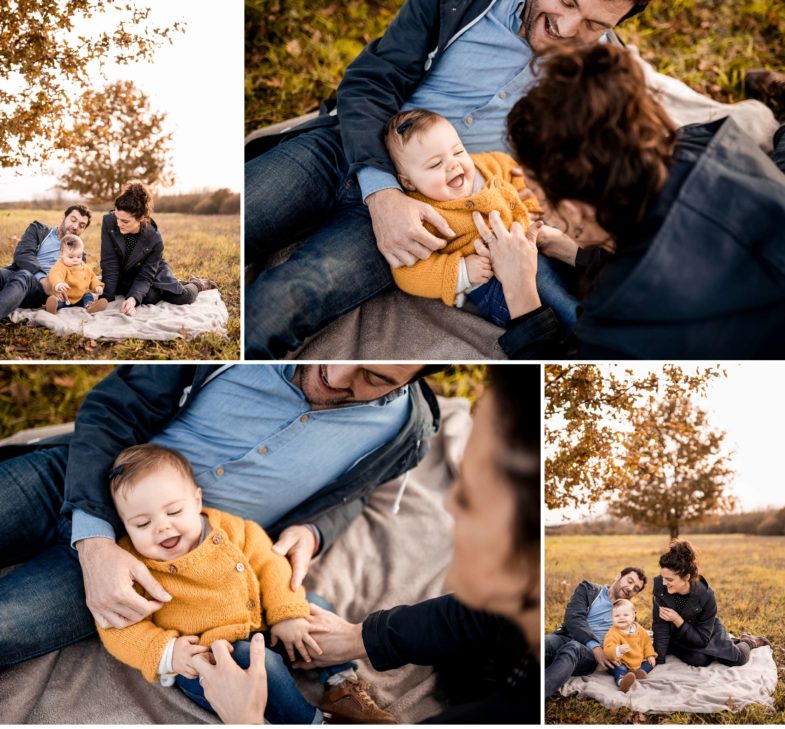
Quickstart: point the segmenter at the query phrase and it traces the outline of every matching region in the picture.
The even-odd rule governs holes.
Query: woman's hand
[[[295,668],[304,668],[308,669],[335,665],[357,659],[363,658],[367,656],[362,638],[362,624],[352,624],[332,612],[311,603],[311,615],[308,619],[311,634],[318,634],[319,645],[322,651],[319,656],[313,656],[311,662],[298,661],[293,664]]]
[[[134,315],[137,302],[133,297],[127,297],[123,302],[120,308],[121,313],[130,316]]]
[[[237,665],[231,656],[232,646],[225,640],[215,641],[211,646],[211,653],[204,653],[194,657],[194,665],[197,669],[205,696],[214,710],[225,724],[262,724],[267,704],[268,692],[265,664],[265,648],[262,634],[256,633],[251,640],[249,669],[244,670]]]
[[[537,249],[544,255],[562,261],[568,265],[575,266],[579,246],[573,239],[557,228],[544,224],[539,233],[537,240]]]
[[[537,237],[542,225],[540,221],[530,224],[526,233],[519,222],[513,222],[508,232],[498,212],[493,210],[489,215],[489,220],[492,230],[487,226],[479,213],[473,213],[473,219],[481,238],[489,249],[494,274],[501,284],[511,318],[515,318],[538,308],[541,304],[536,287],[537,255]]]
[[[309,635],[310,627],[309,621],[304,618],[292,618],[277,623],[271,627],[270,632],[272,636],[270,646],[274,647],[279,640],[283,643],[290,660],[294,663],[297,659],[295,647],[307,664],[311,663],[311,656],[321,654],[322,650],[316,641]]]
[[[676,628],[681,627],[684,622],[683,618],[674,610],[666,607],[659,607],[659,617],[664,621],[673,623]]]

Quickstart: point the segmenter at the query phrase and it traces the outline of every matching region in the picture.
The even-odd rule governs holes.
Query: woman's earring
[[[574,236],[576,240],[580,238],[583,232],[583,226],[581,225],[577,225],[574,231]]]

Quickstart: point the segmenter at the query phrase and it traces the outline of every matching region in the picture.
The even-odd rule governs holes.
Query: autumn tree
[[[156,27],[149,21],[150,7],[126,0],[5,0],[0,7],[0,167],[46,162],[53,150],[67,147],[66,127],[76,98],[95,84],[95,72],[101,73],[107,63],[127,63],[152,60],[156,49],[166,42],[172,43],[174,34],[184,29],[184,23],[176,22],[169,27]],[[107,16],[112,18],[112,27],[99,29],[96,20]]]
[[[653,399],[645,406],[636,408],[630,413],[632,430],[623,437],[624,458],[621,465],[628,478],[626,486],[612,497],[609,508],[611,515],[629,519],[637,524],[657,528],[668,528],[672,539],[678,537],[682,526],[732,509],[736,501],[726,490],[734,474],[730,466],[730,455],[723,450],[724,432],[711,426],[707,412],[684,395],[665,399]]]
[[[111,200],[119,193],[124,183],[132,179],[139,179],[150,185],[170,184],[174,181],[170,169],[170,147],[172,135],[163,131],[165,114],[152,110],[147,96],[130,81],[121,81],[110,85],[102,90],[85,92],[73,119],[73,126],[69,131],[71,151],[67,155],[69,166],[60,179],[59,186],[96,200]]]
[[[630,429],[630,416],[649,398],[656,396],[667,399],[704,394],[710,382],[724,373],[719,367],[698,368],[691,372],[676,365],[664,365],[660,371],[636,374],[634,370],[616,366],[574,365],[549,365],[545,367],[545,499],[548,509],[592,504],[627,486],[630,477],[623,467],[623,438]]]

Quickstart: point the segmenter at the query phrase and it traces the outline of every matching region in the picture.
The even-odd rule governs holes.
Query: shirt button
[[[268,451],[267,447],[261,446],[263,447],[259,447],[258,451],[260,455],[265,455]]]
[[[471,201],[466,201],[465,203],[465,207],[468,209],[470,209],[474,207],[474,203]]]
[[[306,423],[308,420],[309,419],[307,414],[303,414],[300,418],[300,420],[302,423]]]
[[[514,201],[510,203],[510,208],[511,210],[515,210],[516,208],[516,204]]]
[[[177,567],[174,565],[170,565],[169,568],[169,572],[173,574],[176,574],[178,571]]]
[[[470,115],[466,117],[466,120],[465,120],[468,125],[471,125],[473,122],[473,117]]]
[[[215,470],[215,472],[216,476],[221,477],[223,476],[225,472],[223,468],[221,467],[220,467]]]
[[[255,606],[255,604],[253,600],[249,600],[247,603],[247,608],[248,610],[252,610]]]
[[[235,566],[236,571],[241,572],[245,571],[244,570],[244,565],[241,563],[237,563]]]
[[[501,99],[505,99],[508,98],[509,94],[507,91],[502,91],[498,94]]]
[[[215,544],[220,544],[222,541],[222,536],[220,535],[216,535],[212,538],[212,542]]]

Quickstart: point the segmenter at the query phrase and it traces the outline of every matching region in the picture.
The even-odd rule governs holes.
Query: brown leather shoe
[[[771,645],[770,641],[766,638],[761,636],[753,636],[743,631],[738,641],[747,643],[750,647],[752,649]]]
[[[762,69],[748,69],[745,74],[745,92],[749,97],[765,101],[774,101],[780,104],[785,104],[785,73],[777,71],[773,71]]]
[[[332,724],[397,724],[396,719],[394,715],[380,708],[371,697],[369,693],[369,685],[362,681],[351,681],[347,680],[337,686],[327,687],[319,707],[325,714],[325,718]]]
[[[85,307],[87,312],[91,314],[97,313],[106,309],[108,305],[108,301],[105,299],[97,299]]]
[[[199,292],[212,289],[217,289],[218,287],[217,283],[209,279],[202,278],[195,276],[190,276],[186,283],[190,283],[195,285]]]
[[[634,674],[637,680],[644,680],[648,678],[648,673],[644,670],[641,668],[634,670]]]
[[[621,680],[619,684],[619,688],[622,692],[627,693],[636,681],[636,677],[634,673],[630,672],[624,675]]]
[[[45,304],[45,308],[48,313],[52,314],[56,314],[58,310],[58,305],[59,301],[57,297],[53,295],[48,296]]]

